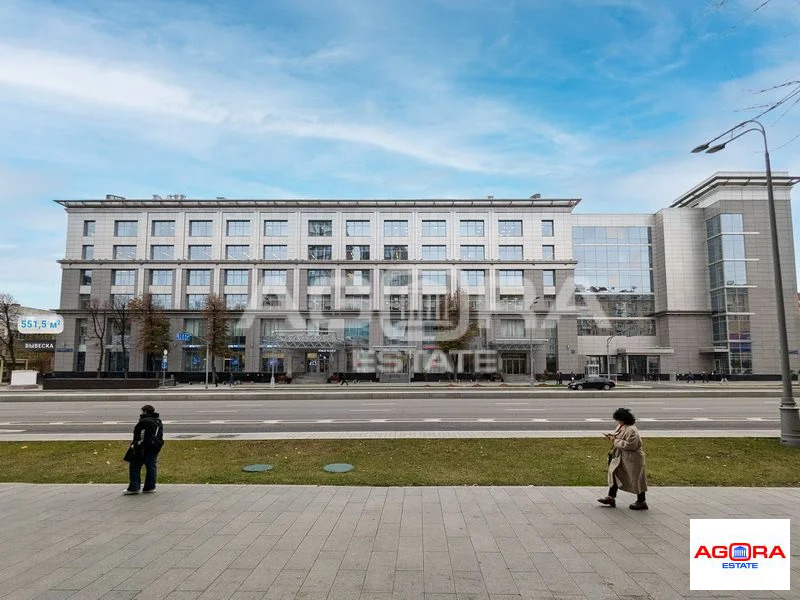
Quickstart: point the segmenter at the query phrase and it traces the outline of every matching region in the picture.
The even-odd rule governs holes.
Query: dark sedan
[[[569,388],[574,390],[593,389],[600,389],[607,390],[615,387],[615,382],[607,378],[598,376],[586,376],[586,377],[573,381],[568,384]]]

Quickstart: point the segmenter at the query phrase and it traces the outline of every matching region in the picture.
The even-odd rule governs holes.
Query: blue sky
[[[763,169],[758,138],[745,139],[716,155],[690,155],[687,150],[755,113],[746,109],[775,97],[755,91],[800,76],[800,1],[775,0],[753,13],[763,0],[539,0],[321,1],[151,2],[2,0],[0,7],[0,212],[5,220],[0,237],[0,288],[28,306],[58,307],[61,259],[65,245],[65,216],[53,198],[101,197],[107,193],[133,197],[182,193],[192,197],[527,197],[537,192],[546,197],[583,197],[581,212],[654,212],[715,171]],[[766,118],[775,169],[800,174],[800,141],[782,146],[800,132],[800,108]]]

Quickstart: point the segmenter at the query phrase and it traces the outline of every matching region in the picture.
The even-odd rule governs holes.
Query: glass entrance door
[[[509,375],[520,375],[528,373],[528,359],[525,352],[511,352],[503,354],[502,363],[503,372]]]

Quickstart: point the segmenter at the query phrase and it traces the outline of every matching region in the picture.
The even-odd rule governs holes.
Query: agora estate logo
[[[786,554],[780,545],[770,547],[737,542],[726,546],[715,545],[711,546],[701,545],[697,550],[694,556],[695,559],[704,557],[711,559],[727,559],[731,562],[722,562],[722,568],[758,568],[757,558],[769,559],[778,558],[786,559]]]

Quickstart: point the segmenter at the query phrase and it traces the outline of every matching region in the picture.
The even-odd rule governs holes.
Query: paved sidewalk
[[[370,488],[366,487],[163,485],[154,496],[121,496],[122,485],[56,485],[0,484],[0,598],[7,600],[167,599],[171,600],[364,599],[423,598],[562,599],[797,598],[800,587],[800,539],[796,525],[800,520],[800,489],[775,488],[657,488],[650,491],[650,512],[627,510],[628,494],[620,494],[622,508],[606,509],[594,503],[604,489],[582,487],[426,487]],[[792,589],[786,592],[688,592],[688,526],[690,518],[792,518]]]

